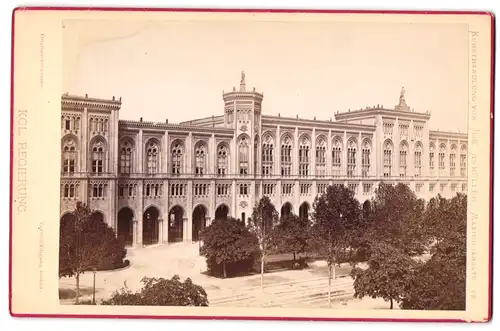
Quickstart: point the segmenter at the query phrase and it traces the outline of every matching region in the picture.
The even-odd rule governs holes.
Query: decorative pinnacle
[[[405,99],[405,91],[404,86],[402,86],[400,94],[399,102],[399,106],[405,107],[406,106],[407,106]]]
[[[240,86],[240,92],[245,92],[246,90],[245,74],[243,70],[241,73]]]

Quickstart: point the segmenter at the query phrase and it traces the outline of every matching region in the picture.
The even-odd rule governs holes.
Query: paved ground
[[[264,278],[264,289],[260,287],[261,275],[256,275],[225,279],[210,277],[201,273],[205,268],[205,259],[198,256],[198,244],[187,244],[181,243],[165,246],[154,246],[138,249],[129,249],[127,258],[131,261],[131,266],[123,270],[100,272],[96,272],[96,299],[108,298],[115,290],[119,289],[125,285],[132,290],[136,290],[142,287],[141,280],[144,276],[170,278],[177,273],[182,278],[191,278],[193,282],[200,285],[206,290],[210,306],[245,307],[278,307],[313,308],[328,307],[328,290],[327,267],[319,265],[304,270],[275,272],[266,274]],[[338,268],[337,273],[338,278],[332,281],[331,292],[332,306],[336,308],[374,309],[389,308],[389,303],[382,300],[365,299],[361,300],[351,298],[353,294],[352,279],[347,276],[350,268],[347,266]],[[73,304],[75,295],[75,278],[61,278],[60,283],[61,304]],[[86,273],[80,279],[82,300],[91,299],[93,290],[93,273]]]

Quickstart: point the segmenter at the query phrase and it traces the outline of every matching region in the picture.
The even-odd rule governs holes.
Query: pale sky
[[[240,73],[245,70],[248,90],[255,86],[257,91],[264,93],[263,114],[276,115],[330,120],[336,111],[345,111],[380,104],[391,108],[398,103],[401,86],[405,87],[407,104],[418,112],[431,111],[430,129],[465,132],[467,128],[468,78],[468,32],[466,25],[452,24],[424,24],[317,22],[292,23],[286,22],[180,22],[66,21],[64,32],[64,62],[63,93],[109,98],[122,96],[121,119],[155,121],[174,123],[223,114],[222,91],[231,91],[233,86],[239,87]]]

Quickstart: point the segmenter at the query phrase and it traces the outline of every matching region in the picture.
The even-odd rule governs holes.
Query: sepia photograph
[[[77,314],[80,309],[116,306],[200,307],[229,312],[236,309],[262,309],[277,317],[288,308],[303,312],[356,311],[437,311],[464,312],[469,309],[471,265],[471,219],[471,193],[477,202],[477,159],[489,159],[489,133],[485,131],[480,139],[471,130],[471,42],[474,37],[468,24],[458,21],[386,19],[331,20],[301,20],[299,12],[280,19],[256,13],[251,19],[240,20],[230,14],[196,19],[100,18],[65,18],[60,20],[61,43],[57,62],[61,78],[50,98],[59,114],[51,116],[51,138],[59,142],[51,148],[51,164],[60,166],[46,182],[59,187],[58,220],[53,208],[43,222],[53,224],[50,255],[59,272],[44,270],[44,277],[58,285],[50,288],[59,305]],[[483,149],[479,157],[469,151],[479,140]],[[483,85],[482,102],[489,103],[488,87]],[[483,185],[481,196],[488,201],[488,187]],[[483,238],[489,219],[484,219]],[[487,53],[480,60],[488,63]]]
[[[467,86],[467,25],[353,24],[309,24],[210,22],[139,22],[134,28],[121,22],[64,21],[65,38],[79,41],[92,36],[101,40],[75,48],[63,49],[63,75],[69,70],[61,98],[61,218],[59,268],[60,281],[59,296],[62,304],[144,305],[176,305],[264,307],[465,310],[467,188]],[[444,39],[448,47],[435,52]],[[120,34],[107,40],[110,30]]]

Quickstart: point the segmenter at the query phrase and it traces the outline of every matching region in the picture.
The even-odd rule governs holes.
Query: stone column
[[[133,239],[132,245],[135,247],[136,246],[138,246],[138,222],[137,220],[133,220],[133,227],[132,231]]]
[[[163,226],[164,220],[162,219],[158,219],[158,242],[160,245],[163,241]]]
[[[188,217],[184,216],[183,219],[183,240],[185,243],[188,239],[188,221],[189,223]]]

